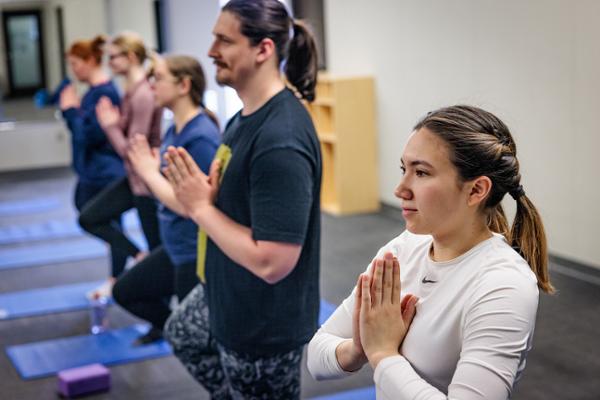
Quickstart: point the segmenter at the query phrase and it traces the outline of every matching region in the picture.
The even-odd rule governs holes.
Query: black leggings
[[[170,314],[169,301],[171,296],[175,294],[181,302],[187,295],[199,282],[196,273],[196,262],[174,266],[163,247],[159,246],[140,262],[120,276],[113,287],[112,292],[114,300],[125,309],[136,316],[149,322],[156,328],[162,330],[165,323]]]
[[[87,183],[80,182],[77,183],[75,191],[74,201],[76,208],[79,212],[95,197],[107,187],[107,186],[96,185]],[[125,251],[118,249],[111,245],[110,247],[111,265],[112,271],[122,271],[126,263],[128,255]],[[111,224],[117,229],[121,230],[121,224],[120,215],[111,221]]]
[[[137,209],[144,234],[148,243],[149,249],[152,250],[160,244],[160,239],[156,203],[153,198],[145,196],[137,196],[132,193],[127,178],[122,178],[104,189],[84,206],[79,217],[79,224],[87,232],[105,241],[114,249],[129,256],[135,257],[140,251],[136,245],[124,234],[120,226],[114,223],[124,212],[134,207]],[[117,278],[123,271],[123,267],[113,265],[111,276]]]

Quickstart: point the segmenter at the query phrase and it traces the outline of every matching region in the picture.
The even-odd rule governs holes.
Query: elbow
[[[262,257],[257,263],[257,270],[260,271],[258,275],[262,280],[271,285],[275,285],[287,277],[291,273],[294,268],[296,264],[289,261],[273,260],[266,257]]]
[[[295,268],[299,260],[302,247],[298,245],[258,241],[258,245],[252,246],[251,257],[248,268],[258,277],[270,285],[274,285],[286,278]]]
[[[315,343],[315,338],[314,335],[308,345],[307,352],[307,368],[311,376],[316,380],[322,380],[323,378],[319,372],[318,368],[316,368],[316,360],[317,346]]]
[[[274,285],[278,283],[288,276],[291,271],[294,267],[284,266],[280,267],[273,265],[268,265],[261,268],[261,273],[259,277],[264,281],[270,285]]]
[[[322,380],[331,379],[331,376],[327,375],[324,371],[322,366],[323,348],[319,336],[321,331],[319,330],[313,337],[309,343],[307,347],[307,360],[306,364],[309,372],[313,379],[320,381]]]

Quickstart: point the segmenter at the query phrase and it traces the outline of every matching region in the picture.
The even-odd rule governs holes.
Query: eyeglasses
[[[124,56],[128,55],[127,54],[126,52],[119,52],[121,53],[111,54],[108,57],[110,61],[112,61],[117,58]]]
[[[148,80],[150,84],[154,84],[163,81],[169,81],[173,83],[177,83],[181,80],[176,78],[172,78],[170,79],[169,77],[160,75],[153,74],[148,76]]]

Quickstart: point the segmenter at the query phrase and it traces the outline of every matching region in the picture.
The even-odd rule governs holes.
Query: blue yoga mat
[[[170,346],[163,340],[148,345],[135,347],[131,344],[138,337],[147,332],[149,326],[140,324],[95,335],[87,335],[64,338],[7,347],[6,352],[16,369],[23,379],[30,379],[43,377],[55,374],[62,370],[94,363],[98,363],[106,365],[114,365],[170,355],[171,351]]]
[[[351,390],[313,398],[311,400],[376,400],[376,392],[374,387],[366,387],[368,388],[363,388]]]
[[[2,245],[18,243],[54,239],[59,239],[82,236],[84,233],[77,223],[75,219],[67,220],[50,220],[42,223],[38,223],[22,225],[14,225],[0,226],[0,244]],[[138,230],[140,226],[139,220],[136,212],[132,210],[124,214],[124,225],[127,231]]]
[[[23,379],[29,379],[42,377],[54,374],[64,369],[72,368],[93,363],[111,365],[147,359],[171,354],[170,346],[165,342],[161,341],[147,346],[135,347],[131,344],[136,338],[147,331],[148,325],[135,325],[129,327],[94,335],[86,335],[45,341],[8,347],[6,353]],[[324,321],[336,307],[321,299],[321,312],[318,320]]]
[[[92,238],[83,238],[75,240],[52,244],[39,244],[23,247],[0,250],[0,270],[37,266],[77,261],[95,258],[103,257],[108,255],[108,248],[104,243]],[[137,232],[129,236],[137,246],[144,250],[147,250],[147,245],[141,233]]]
[[[0,202],[0,216],[8,216],[22,214],[45,212],[61,207],[62,203],[58,198],[48,197],[50,198],[44,198],[21,200],[4,201]]]
[[[85,294],[90,291],[101,285],[104,281],[96,281],[59,286],[47,288],[42,288],[16,292],[0,294],[0,320],[5,319],[11,319],[62,312],[81,310],[89,308],[90,304]]]
[[[320,327],[330,316],[331,316],[337,307],[337,306],[334,305],[322,299],[321,298],[320,305],[320,309],[318,322]]]

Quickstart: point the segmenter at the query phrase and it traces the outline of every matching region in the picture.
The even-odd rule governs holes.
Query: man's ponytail
[[[315,89],[317,78],[318,65],[316,44],[313,35],[307,27],[302,21],[293,21],[293,37],[290,41],[287,60],[285,66],[285,74],[288,80],[294,87],[300,95],[303,98],[310,102],[314,100],[315,96]]]

